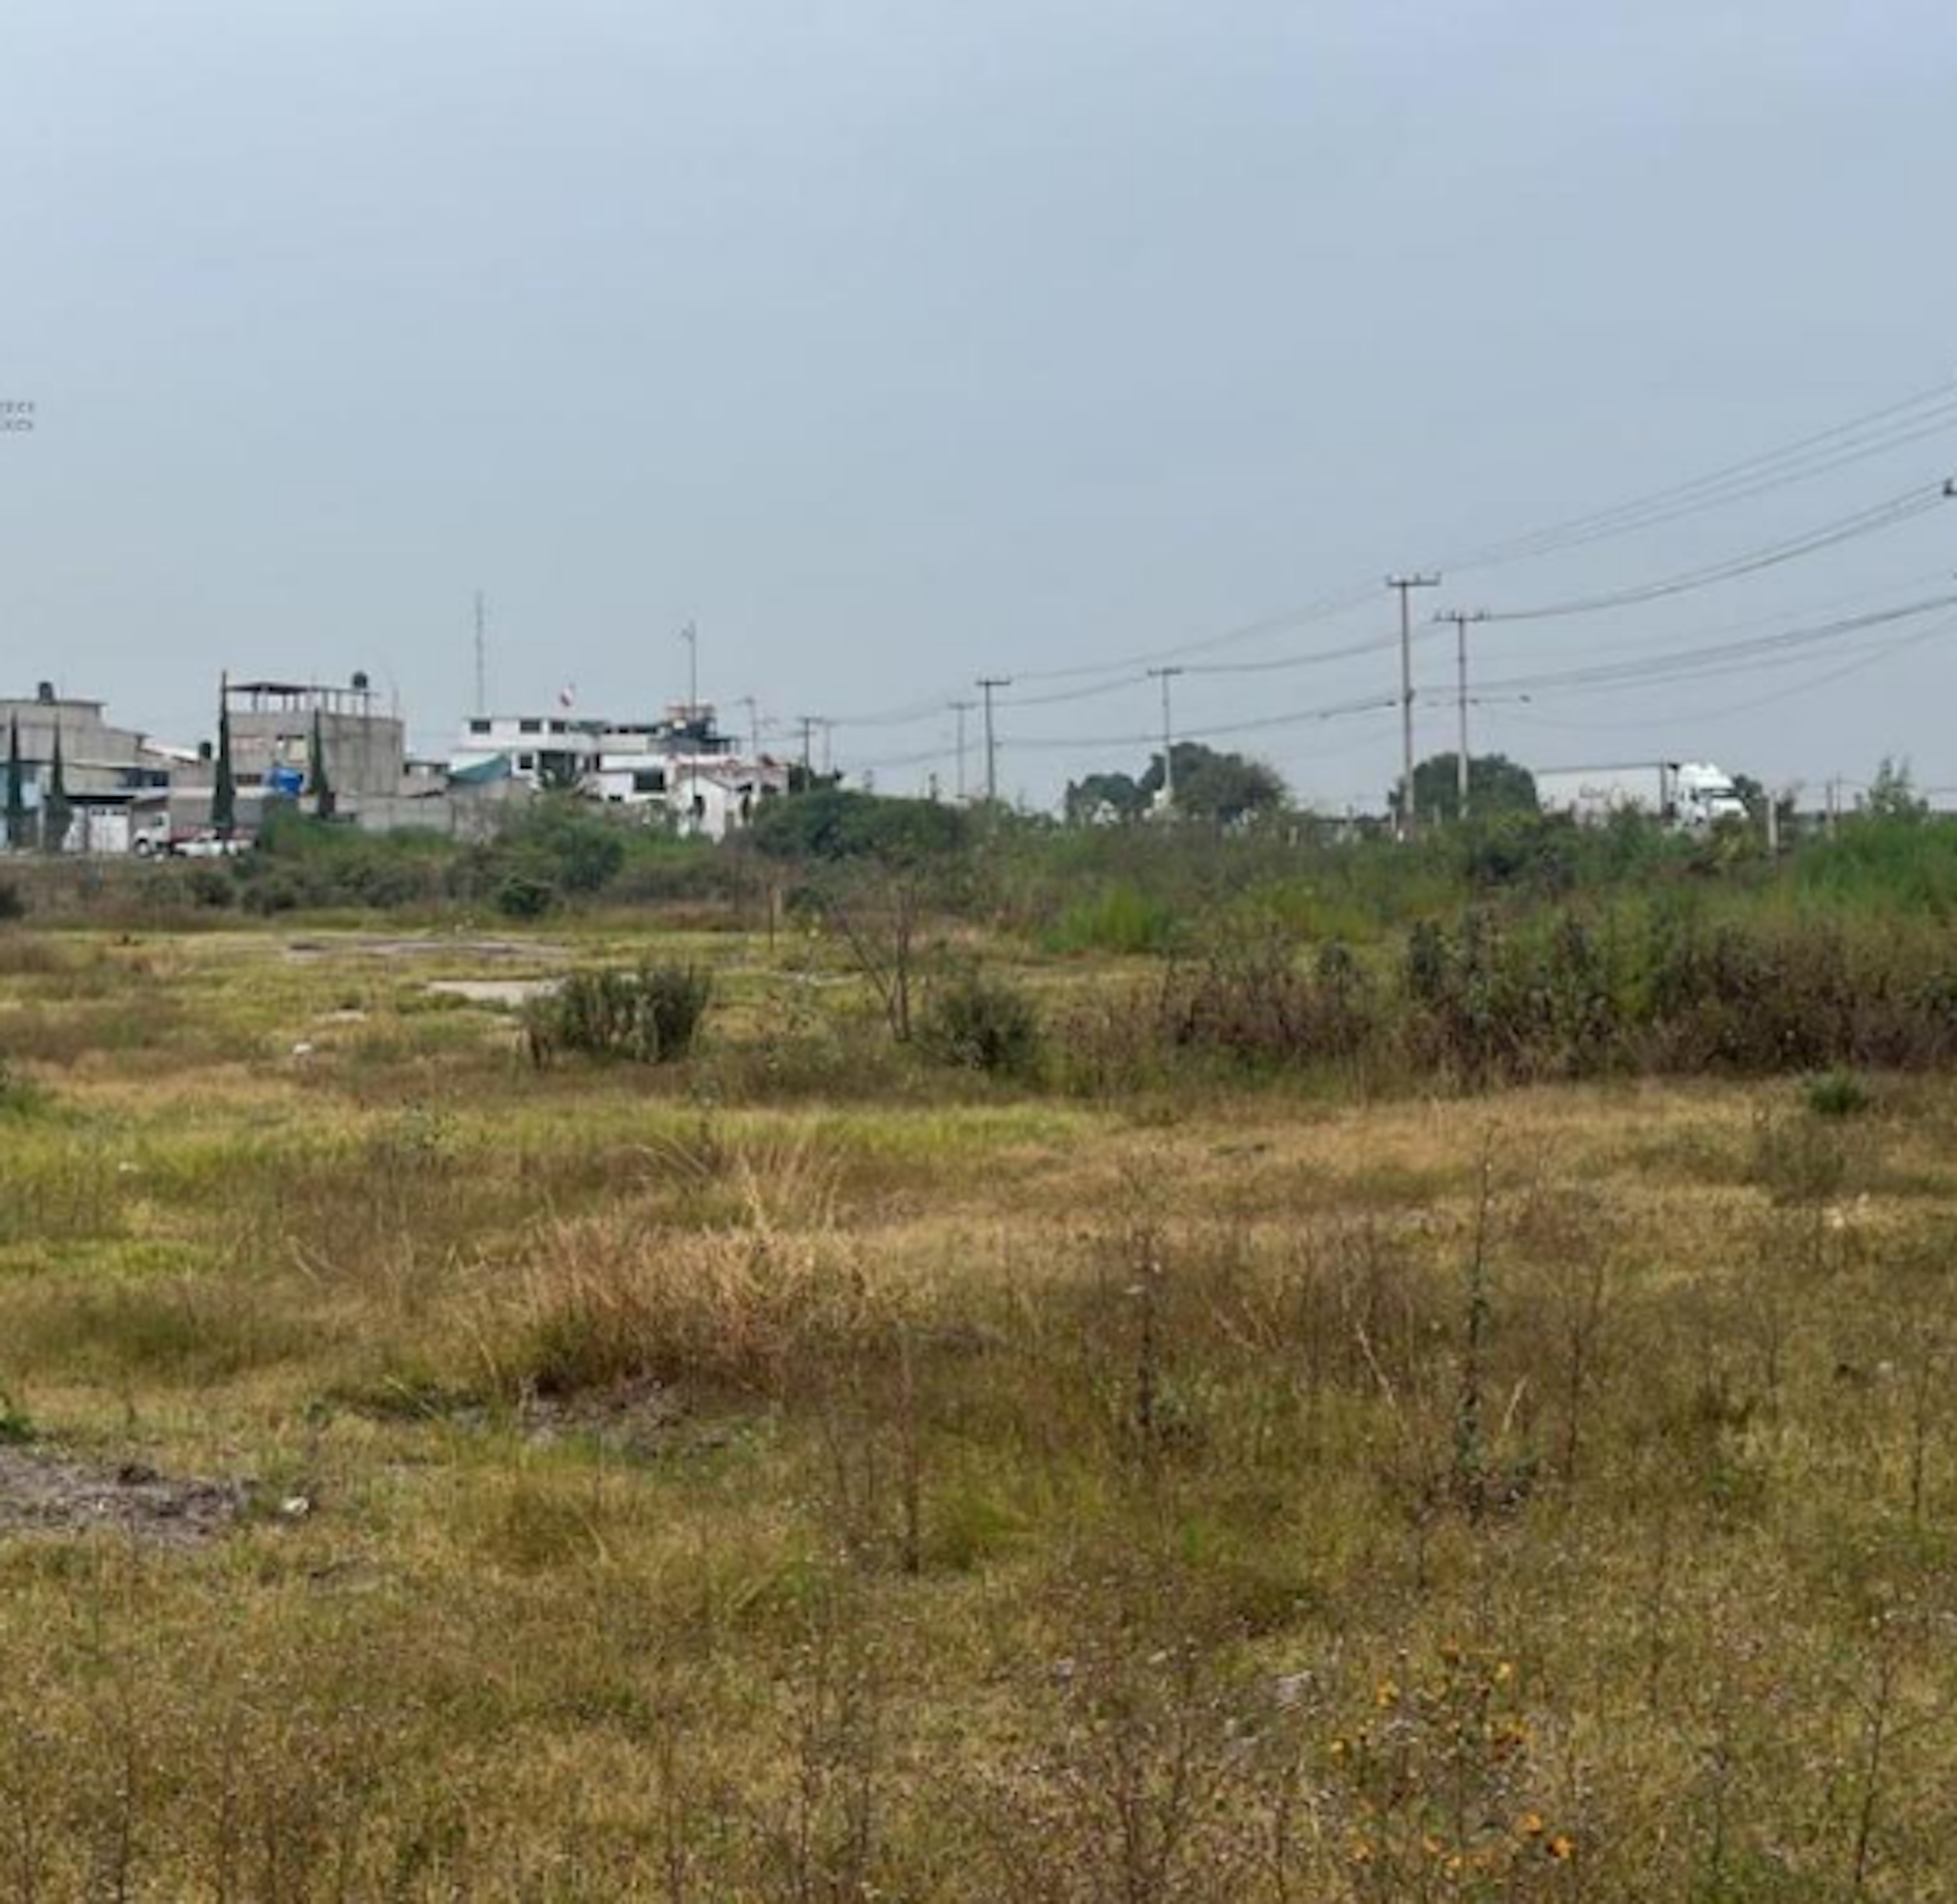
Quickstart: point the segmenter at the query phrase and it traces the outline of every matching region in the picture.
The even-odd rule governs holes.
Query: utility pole
[[[1172,814],[1175,792],[1175,779],[1173,759],[1173,728],[1171,713],[1171,682],[1185,672],[1182,666],[1167,666],[1147,669],[1146,675],[1161,682],[1164,750],[1164,814]]]
[[[1386,586],[1399,593],[1400,612],[1401,696],[1402,717],[1403,776],[1396,827],[1396,837],[1403,841],[1412,838],[1415,826],[1414,792],[1415,747],[1414,729],[1414,694],[1412,662],[1411,593],[1415,589],[1439,587],[1441,578],[1438,574],[1417,572],[1386,577]]]
[[[804,770],[805,789],[812,785],[814,773],[812,749],[814,729],[817,723],[817,716],[805,714],[798,717],[801,730],[801,764]]]
[[[489,713],[487,704],[486,607],[484,593],[479,588],[474,596],[474,649],[475,713],[479,718]]]
[[[751,694],[741,697],[738,704],[748,710],[751,757],[758,763],[761,755],[760,720],[757,698]]]
[[[986,770],[986,798],[988,806],[997,803],[997,745],[994,719],[994,691],[1012,685],[1009,677],[980,677],[975,683],[982,693]]]
[[[1436,615],[1435,622],[1451,622],[1456,631],[1458,739],[1457,748],[1457,818],[1464,822],[1469,816],[1470,783],[1469,726],[1469,680],[1466,628],[1469,624],[1489,620],[1488,611],[1443,611]]]
[[[966,760],[966,716],[978,704],[970,701],[954,701],[949,704],[956,717],[956,799],[960,805],[965,804],[967,798]]]

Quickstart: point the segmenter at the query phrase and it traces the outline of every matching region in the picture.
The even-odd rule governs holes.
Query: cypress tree
[[[5,808],[5,838],[10,850],[24,850],[30,843],[30,830],[25,801],[24,767],[21,755],[17,714],[11,718]]]
[[[60,854],[65,851],[74,813],[66,788],[61,731],[58,723],[55,729],[49,777],[43,799],[41,816],[43,850],[49,854]]]
[[[311,730],[308,770],[308,790],[314,798],[316,817],[321,820],[332,820],[337,811],[337,796],[328,776],[320,713],[315,709]]]
[[[220,716],[210,818],[211,826],[220,838],[229,840],[235,833],[236,824],[236,784],[232,760],[228,706],[228,682],[221,685]]]

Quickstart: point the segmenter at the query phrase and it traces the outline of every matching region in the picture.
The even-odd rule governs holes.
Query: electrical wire
[[[1889,404],[1702,475],[1603,508],[1462,552],[1432,567],[1456,572],[1532,558],[1667,523],[1810,480],[1915,444],[1957,425],[1957,385],[1947,381]],[[1140,652],[1109,662],[1018,671],[1015,678],[1026,682],[1106,679],[1106,688],[1080,691],[1083,699],[1124,685],[1138,669],[1336,617],[1377,599],[1379,583],[1371,578],[1329,593],[1292,611],[1281,612],[1206,636]],[[892,708],[835,719],[836,726],[903,726],[930,717],[956,695],[923,698]],[[1679,590],[1677,578],[1669,578],[1655,593],[1628,591],[1573,607],[1552,604],[1503,616],[1514,620],[1655,599]],[[1272,667],[1316,665],[1319,656],[1306,654],[1267,664]],[[1832,539],[1780,555],[1778,561],[1834,546]],[[1691,582],[1695,587],[1729,577],[1721,573]],[[1334,660],[1353,650],[1336,650],[1323,658]],[[1247,663],[1243,672],[1261,672],[1266,664]]]
[[[1957,385],[1946,382],[1872,413],[1696,478],[1593,512],[1456,554],[1438,568],[1459,571],[1534,557],[1678,520],[1826,474],[1940,434],[1957,423]]]
[[[1917,486],[1858,511],[1776,543],[1766,545],[1735,557],[1614,591],[1489,612],[1485,619],[1498,623],[1532,621],[1605,611],[1650,603],[1760,572],[1899,526],[1938,508],[1955,493],[1948,482],[1930,486]]]

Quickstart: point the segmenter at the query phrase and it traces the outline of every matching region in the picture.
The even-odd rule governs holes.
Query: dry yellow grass
[[[1214,1085],[1140,1117],[892,1069],[864,1088],[770,1096],[740,1044],[779,1030],[745,998],[691,1071],[527,1071],[498,1013],[429,999],[422,963],[234,934],[126,947],[79,940],[0,960],[0,1050],[12,1033],[43,1101],[0,1122],[0,1432],[107,1478],[125,1464],[236,1488],[236,1517],[179,1541],[143,1519],[10,1520],[0,1480],[0,1897],[1209,1900],[1927,1899],[1946,1893],[1957,1757],[1952,1355],[1957,1352],[1957,1087],[1936,1078],[1883,1085],[1864,1118],[1818,1119],[1791,1086],[1643,1085],[1345,1104]]]

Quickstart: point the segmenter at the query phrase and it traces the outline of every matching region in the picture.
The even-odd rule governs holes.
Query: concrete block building
[[[50,783],[58,737],[70,816],[68,833],[58,849],[73,852],[128,852],[141,829],[164,808],[172,775],[187,757],[181,751],[159,747],[141,732],[109,723],[103,701],[60,694],[52,683],[43,682],[31,697],[0,697],[0,772],[3,772],[9,736],[17,731],[23,770],[23,795],[36,841],[40,842],[43,808]]]

